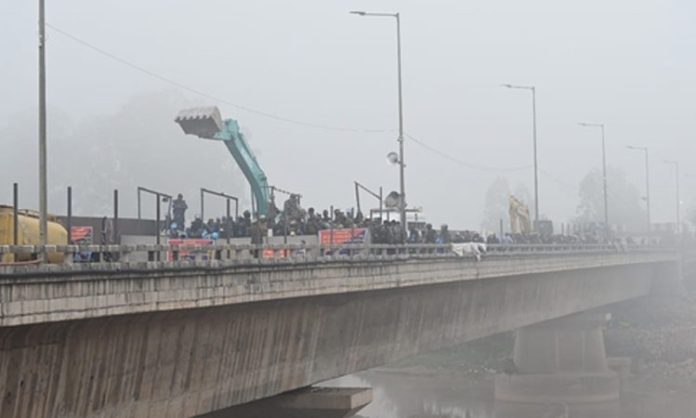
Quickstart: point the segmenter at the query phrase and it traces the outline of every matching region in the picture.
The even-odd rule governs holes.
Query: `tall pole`
[[[72,187],[68,185],[67,190],[67,239],[68,245],[72,245]]]
[[[596,123],[582,123],[581,121],[580,125],[584,127],[597,127],[601,129],[602,149],[603,190],[604,215],[605,233],[607,239],[609,236],[609,228],[608,205],[607,176],[606,154],[605,137],[605,125]]]
[[[41,245],[47,245],[48,241],[47,200],[47,169],[46,146],[46,85],[45,62],[45,9],[44,0],[39,0],[39,203],[40,225],[40,241]]]
[[[535,223],[534,228],[536,230],[539,219],[539,206],[538,183],[538,165],[537,142],[537,126],[536,103],[536,91],[535,87],[532,87],[532,97],[533,119],[533,149],[534,157],[533,155],[534,165],[534,188],[535,210]]]
[[[156,243],[158,247],[156,254],[156,261],[160,261],[160,249],[159,247],[161,243],[161,226],[160,222],[161,212],[161,205],[160,200],[161,198],[159,194],[155,194],[156,200]]]
[[[646,200],[646,212],[647,232],[651,232],[651,202],[650,197],[649,164],[649,152],[647,147],[627,146],[628,149],[635,150],[644,151],[645,171],[645,178]]]
[[[113,225],[112,232],[113,230],[113,235],[116,241],[116,243],[121,244],[119,228],[119,202],[118,189],[114,189],[113,194]]]
[[[601,124],[602,140],[602,152],[603,174],[603,186],[604,208],[604,219],[607,236],[609,235],[609,229],[608,206],[607,176],[606,154],[605,139],[605,129],[604,124]]]
[[[405,180],[404,138],[403,119],[403,101],[402,78],[402,63],[401,42],[400,13],[376,13],[361,11],[351,11],[350,13],[362,16],[391,17],[396,18],[397,52],[397,69],[398,91],[398,106],[399,132],[398,136],[399,150],[399,166],[400,200],[399,204],[400,218],[400,224],[405,233],[408,229],[406,223],[406,203]]]
[[[402,84],[402,68],[401,47],[400,24],[400,14],[396,12],[397,40],[398,79],[399,132],[399,136],[398,140],[399,144],[399,156],[400,178],[400,222],[403,230],[407,232],[406,217],[406,204],[405,181],[404,141],[403,122],[403,107]]]
[[[19,240],[18,239],[18,232],[19,219],[18,221],[19,211],[18,207],[19,201],[19,185],[15,182],[13,185],[13,245],[18,245]]]
[[[230,204],[230,200],[228,197],[226,200],[226,218],[225,227],[226,243],[229,244],[230,242],[230,237],[232,230],[231,232],[228,228],[232,223],[230,217],[231,213]]]
[[[674,166],[675,170],[675,176],[676,198],[676,232],[678,236],[681,232],[681,225],[680,208],[681,204],[680,195],[680,182],[679,165],[679,161],[665,161],[666,164],[670,164]]]
[[[379,193],[380,198],[379,199],[380,203],[379,204],[380,215],[379,216],[381,222],[383,219],[383,201],[384,203],[383,196],[383,188],[384,187],[380,186]]]
[[[681,205],[680,194],[680,184],[679,163],[675,161],[675,171],[676,193],[676,203],[677,207],[676,209],[677,229],[677,233],[681,235],[681,230],[680,209]]]
[[[539,220],[539,199],[538,176],[538,162],[537,139],[537,123],[536,100],[536,90],[535,86],[527,86],[507,84],[503,84],[502,86],[507,88],[529,90],[532,95],[532,111],[533,133],[533,154],[534,176],[534,227],[536,230],[536,226]]]
[[[359,191],[359,186],[357,181],[354,181],[355,196],[357,209],[358,212],[361,212],[360,200]]]
[[[204,209],[205,211],[204,200],[204,189],[201,189],[200,192],[200,207],[201,219],[204,220],[205,220]]]
[[[647,229],[649,233],[651,229],[651,206],[650,193],[649,170],[649,153],[647,148],[645,148],[645,168],[646,178],[645,177],[646,184],[646,203],[647,225]]]

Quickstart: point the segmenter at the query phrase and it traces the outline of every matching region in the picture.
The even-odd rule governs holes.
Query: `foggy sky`
[[[507,168],[531,165],[531,104],[528,92],[501,88],[500,83],[536,85],[538,94],[540,189],[540,212],[559,222],[576,215],[579,180],[602,161],[599,132],[576,125],[580,120],[607,124],[607,162],[623,168],[642,194],[644,181],[642,154],[624,149],[628,144],[651,147],[653,222],[674,221],[673,174],[663,159],[677,159],[681,161],[684,210],[693,203],[695,134],[696,4],[688,1],[627,0],[568,2],[550,1],[295,1],[124,1],[47,0],[48,23],[157,74],[233,103],[294,120],[358,130],[384,130],[375,133],[318,129],[268,118],[185,91],[178,91],[192,105],[219,105],[224,117],[238,119],[272,184],[303,193],[306,206],[348,208],[354,205],[353,179],[371,187],[398,188],[398,169],[385,163],[385,154],[397,148],[395,27],[391,19],[350,16],[348,10],[399,11],[402,17],[405,131],[454,158],[479,165]],[[48,28],[48,104],[53,109],[78,124],[117,113],[135,96],[178,89],[116,62]],[[406,150],[408,203],[423,208],[428,219],[436,224],[446,222],[456,228],[479,228],[486,188],[496,177],[505,176],[513,187],[522,182],[532,191],[532,169],[510,172],[483,171],[457,165],[407,139]],[[37,101],[36,2],[0,0],[0,130],[21,114],[34,113]],[[20,181],[27,196],[23,206],[36,205],[36,126],[28,122],[20,147],[18,137],[0,137],[0,203],[11,202],[11,182]],[[215,186],[231,171],[193,160],[190,168],[210,175]],[[187,162],[192,148],[188,145],[170,149],[172,161]],[[142,171],[142,185],[162,181],[162,173]],[[238,179],[229,178],[230,192],[248,195]],[[171,128],[171,143],[196,141]],[[9,162],[26,162],[26,173],[8,172]],[[49,152],[62,145],[51,141],[53,126],[49,126]],[[63,203],[50,201],[49,209],[61,213]],[[135,214],[131,198],[123,212]],[[49,156],[49,177],[57,165]],[[191,190],[208,184],[185,185]]]

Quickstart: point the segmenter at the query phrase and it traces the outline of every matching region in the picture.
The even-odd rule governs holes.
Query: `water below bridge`
[[[624,383],[620,402],[600,404],[572,405],[553,404],[545,405],[519,404],[496,402],[493,398],[493,381],[491,376],[478,377],[465,375],[402,372],[398,370],[378,370],[344,377],[329,383],[338,386],[369,386],[373,388],[374,401],[360,413],[359,417],[368,418],[657,418],[682,418],[695,416],[696,404],[693,389],[679,388],[664,382],[658,386],[641,378],[631,378]]]

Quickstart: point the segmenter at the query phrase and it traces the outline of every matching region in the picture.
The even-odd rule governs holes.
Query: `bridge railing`
[[[296,244],[264,245],[215,244],[211,245],[149,245],[132,245],[0,246],[0,273],[12,273],[15,269],[28,270],[40,265],[41,254],[47,254],[50,264],[81,264],[87,269],[105,264],[137,264],[153,262],[174,267],[189,264],[198,266],[215,263],[249,264],[284,262],[358,260],[457,257],[464,257],[478,260],[497,257],[520,257],[599,253],[636,252],[673,252],[677,250],[668,246],[612,244],[510,244],[455,243],[451,244],[410,244],[398,245],[376,244],[310,245]]]

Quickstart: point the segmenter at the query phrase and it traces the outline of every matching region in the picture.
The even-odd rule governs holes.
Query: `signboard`
[[[93,245],[93,226],[72,226],[70,231],[71,235],[71,245]],[[73,256],[73,262],[88,262],[92,260],[92,251],[78,251]]]
[[[212,251],[208,247],[212,245],[215,241],[207,239],[169,239],[167,243],[171,246],[190,247],[197,247],[194,249],[189,249],[191,248],[183,249],[178,251],[178,259],[181,260],[189,259],[193,260],[197,258],[205,260],[209,259]],[[174,261],[174,255],[171,249],[168,253],[168,261]]]
[[[93,228],[90,226],[71,226],[71,238],[72,244],[79,245],[91,245],[93,242]]]
[[[319,241],[321,245],[332,245],[355,244],[362,244],[368,242],[368,228],[343,228],[341,229],[331,229],[321,230],[319,233]]]
[[[273,250],[275,249],[273,249],[266,248],[262,250],[262,257],[265,259],[273,259],[277,257],[282,258],[286,258],[290,255],[290,251],[286,249]]]

